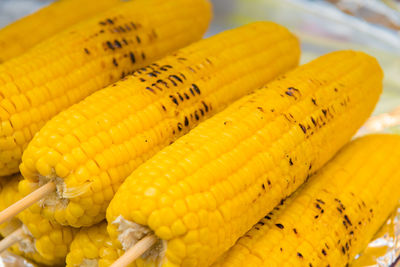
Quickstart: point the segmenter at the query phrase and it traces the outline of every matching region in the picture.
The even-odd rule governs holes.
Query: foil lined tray
[[[211,0],[215,6],[214,19],[207,36],[256,20],[271,20],[286,26],[300,38],[302,43],[302,55],[301,62],[304,63],[331,51],[343,49],[353,49],[365,51],[378,59],[385,72],[384,91],[373,115],[355,136],[359,136],[374,132],[400,133],[400,0],[331,0],[327,1],[309,0]],[[400,201],[399,205],[370,243],[363,253],[357,256],[351,266],[390,267],[400,266]],[[53,1],[51,0],[0,0],[0,28],[21,17],[28,14]],[[8,252],[0,254],[0,266],[14,267],[25,266],[37,266],[20,257]]]

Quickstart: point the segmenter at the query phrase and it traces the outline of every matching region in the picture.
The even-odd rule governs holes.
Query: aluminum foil
[[[327,1],[317,0],[210,0],[214,3],[215,11],[214,20],[206,36],[210,36],[223,30],[235,27],[251,21],[260,20],[270,20],[282,24],[298,35],[302,42],[302,58],[300,62],[304,63],[330,51],[342,49],[353,49],[365,51],[378,59],[385,72],[384,91],[373,115],[358,132],[357,136],[375,132],[400,133],[400,0],[331,0]],[[400,201],[399,205],[364,251],[352,263],[353,267],[369,266],[380,267],[389,267],[400,266]],[[51,0],[0,0],[0,28],[22,16],[26,15],[51,2]],[[33,267],[35,265],[18,256],[5,252],[0,255],[0,266],[14,267],[25,266]]]

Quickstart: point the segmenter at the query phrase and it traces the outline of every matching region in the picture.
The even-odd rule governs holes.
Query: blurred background
[[[384,90],[380,101],[373,115],[380,114],[379,121],[387,121],[400,125],[400,107],[396,112],[386,113],[400,106],[400,0],[241,0],[211,0],[214,5],[214,19],[208,32],[207,36],[257,20],[270,20],[284,25],[298,36],[302,44],[302,55],[301,62],[304,63],[321,55],[336,50],[349,49],[362,50],[376,57],[385,71]],[[372,241],[363,256],[358,259],[353,266],[389,266],[400,254],[400,205],[398,211],[391,217],[373,242]],[[31,13],[53,1],[50,0],[0,0],[0,27],[3,27],[17,19]],[[7,259],[3,254],[0,258],[0,266],[6,265]],[[400,126],[396,126],[388,131],[400,132]],[[49,23],[56,18],[49,18]],[[16,265],[21,267],[27,263]],[[10,261],[14,261],[11,256]]]

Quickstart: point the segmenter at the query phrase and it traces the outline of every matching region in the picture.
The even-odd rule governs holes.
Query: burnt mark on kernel
[[[297,256],[300,258],[303,258],[303,255],[299,252],[297,252]]]
[[[190,92],[194,97],[195,95],[193,88],[192,87],[188,90],[190,90]]]
[[[324,201],[320,199],[316,199],[316,201],[322,204],[326,204],[325,203]]]
[[[271,217],[267,215],[264,217],[264,218],[268,220],[271,220]]]
[[[129,54],[131,62],[134,64],[136,61],[135,57],[133,52],[130,52]]]
[[[263,182],[261,186],[264,191],[266,189],[264,184]]]
[[[106,44],[111,50],[115,50],[115,48],[111,42],[109,41],[107,41]]]
[[[189,125],[189,121],[187,117],[185,115],[184,121],[184,125],[187,126]]]
[[[293,232],[296,234],[298,234],[297,229],[295,228],[293,228]]]
[[[311,120],[314,126],[317,126],[317,124],[314,118],[312,117],[311,116]]]
[[[327,254],[325,250],[326,249],[322,249],[321,251],[324,256],[328,255]]]
[[[128,41],[124,38],[122,38],[122,42],[126,45],[128,45]]]
[[[291,158],[289,158],[289,162],[290,166],[293,166],[293,162]]]
[[[116,59],[114,58],[113,57],[113,61],[112,61],[114,66],[117,67],[118,67],[118,63]]]
[[[156,79],[157,75],[157,74],[153,72],[150,72],[146,74],[150,77],[155,77]]]
[[[299,123],[299,127],[300,127],[304,134],[306,134],[306,130],[305,126]]]
[[[284,226],[282,224],[278,223],[274,225],[281,229],[284,229]]]
[[[200,95],[201,93],[200,89],[199,88],[196,84],[192,84],[192,86],[196,93]]]
[[[86,48],[84,48],[84,52],[89,55],[90,53],[90,51]]]
[[[166,107],[163,105],[162,104],[162,109],[165,111],[167,111]]]
[[[143,53],[142,51],[141,56],[144,61],[146,58],[146,56],[144,52]]]
[[[139,36],[136,36],[136,40],[139,45],[141,42],[141,40]]]
[[[177,129],[180,131],[181,131],[183,127],[182,123],[179,122],[177,125]]]
[[[204,113],[203,109],[199,108],[199,110],[201,114],[201,116],[204,116],[205,113]]]
[[[321,110],[324,116],[327,117],[327,115],[328,111],[325,109],[323,109]]]
[[[106,22],[107,22],[112,25],[114,24],[114,21],[112,19],[108,18],[107,20],[106,18]]]
[[[167,88],[169,88],[168,83],[160,79],[155,82],[158,83],[159,83],[163,85]]]
[[[197,109],[194,113],[195,119],[198,120],[200,119],[199,114],[198,116]]]
[[[134,22],[131,22],[130,24],[133,28],[133,29],[137,30],[138,27],[137,26]]]
[[[150,87],[146,87],[145,89],[155,94],[156,92]],[[165,108],[164,105],[163,107]]]
[[[176,82],[173,80],[179,81],[177,82],[183,83],[182,79],[180,78],[176,75],[169,75],[168,79],[175,85],[173,86],[176,86]]]
[[[349,225],[352,226],[352,224],[350,220],[347,215],[344,215],[344,218]]]
[[[317,106],[316,99],[315,98],[311,98],[312,103],[316,106]]]
[[[345,254],[346,254],[346,251],[344,246],[342,246],[341,249],[342,253]]]
[[[189,100],[190,98],[188,94],[184,92],[185,93],[183,93],[185,98],[187,99],[185,100]]]
[[[114,40],[114,46],[118,48],[122,48],[122,47],[121,43],[117,40]]]
[[[170,98],[174,104],[179,105],[178,101],[177,100],[173,95],[169,95]]]
[[[183,101],[184,101],[184,99],[180,93],[178,92],[177,94],[180,100]]]

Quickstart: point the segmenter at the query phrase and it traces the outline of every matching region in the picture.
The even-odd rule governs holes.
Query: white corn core
[[[125,219],[121,216],[119,216],[111,223],[117,225],[119,233],[118,239],[122,245],[122,246],[125,251],[134,245],[140,240],[149,234],[154,233],[147,227]],[[164,258],[167,245],[167,241],[159,239],[148,251],[146,251],[142,256],[143,259],[150,261],[156,264],[156,266],[161,266],[163,258]]]

